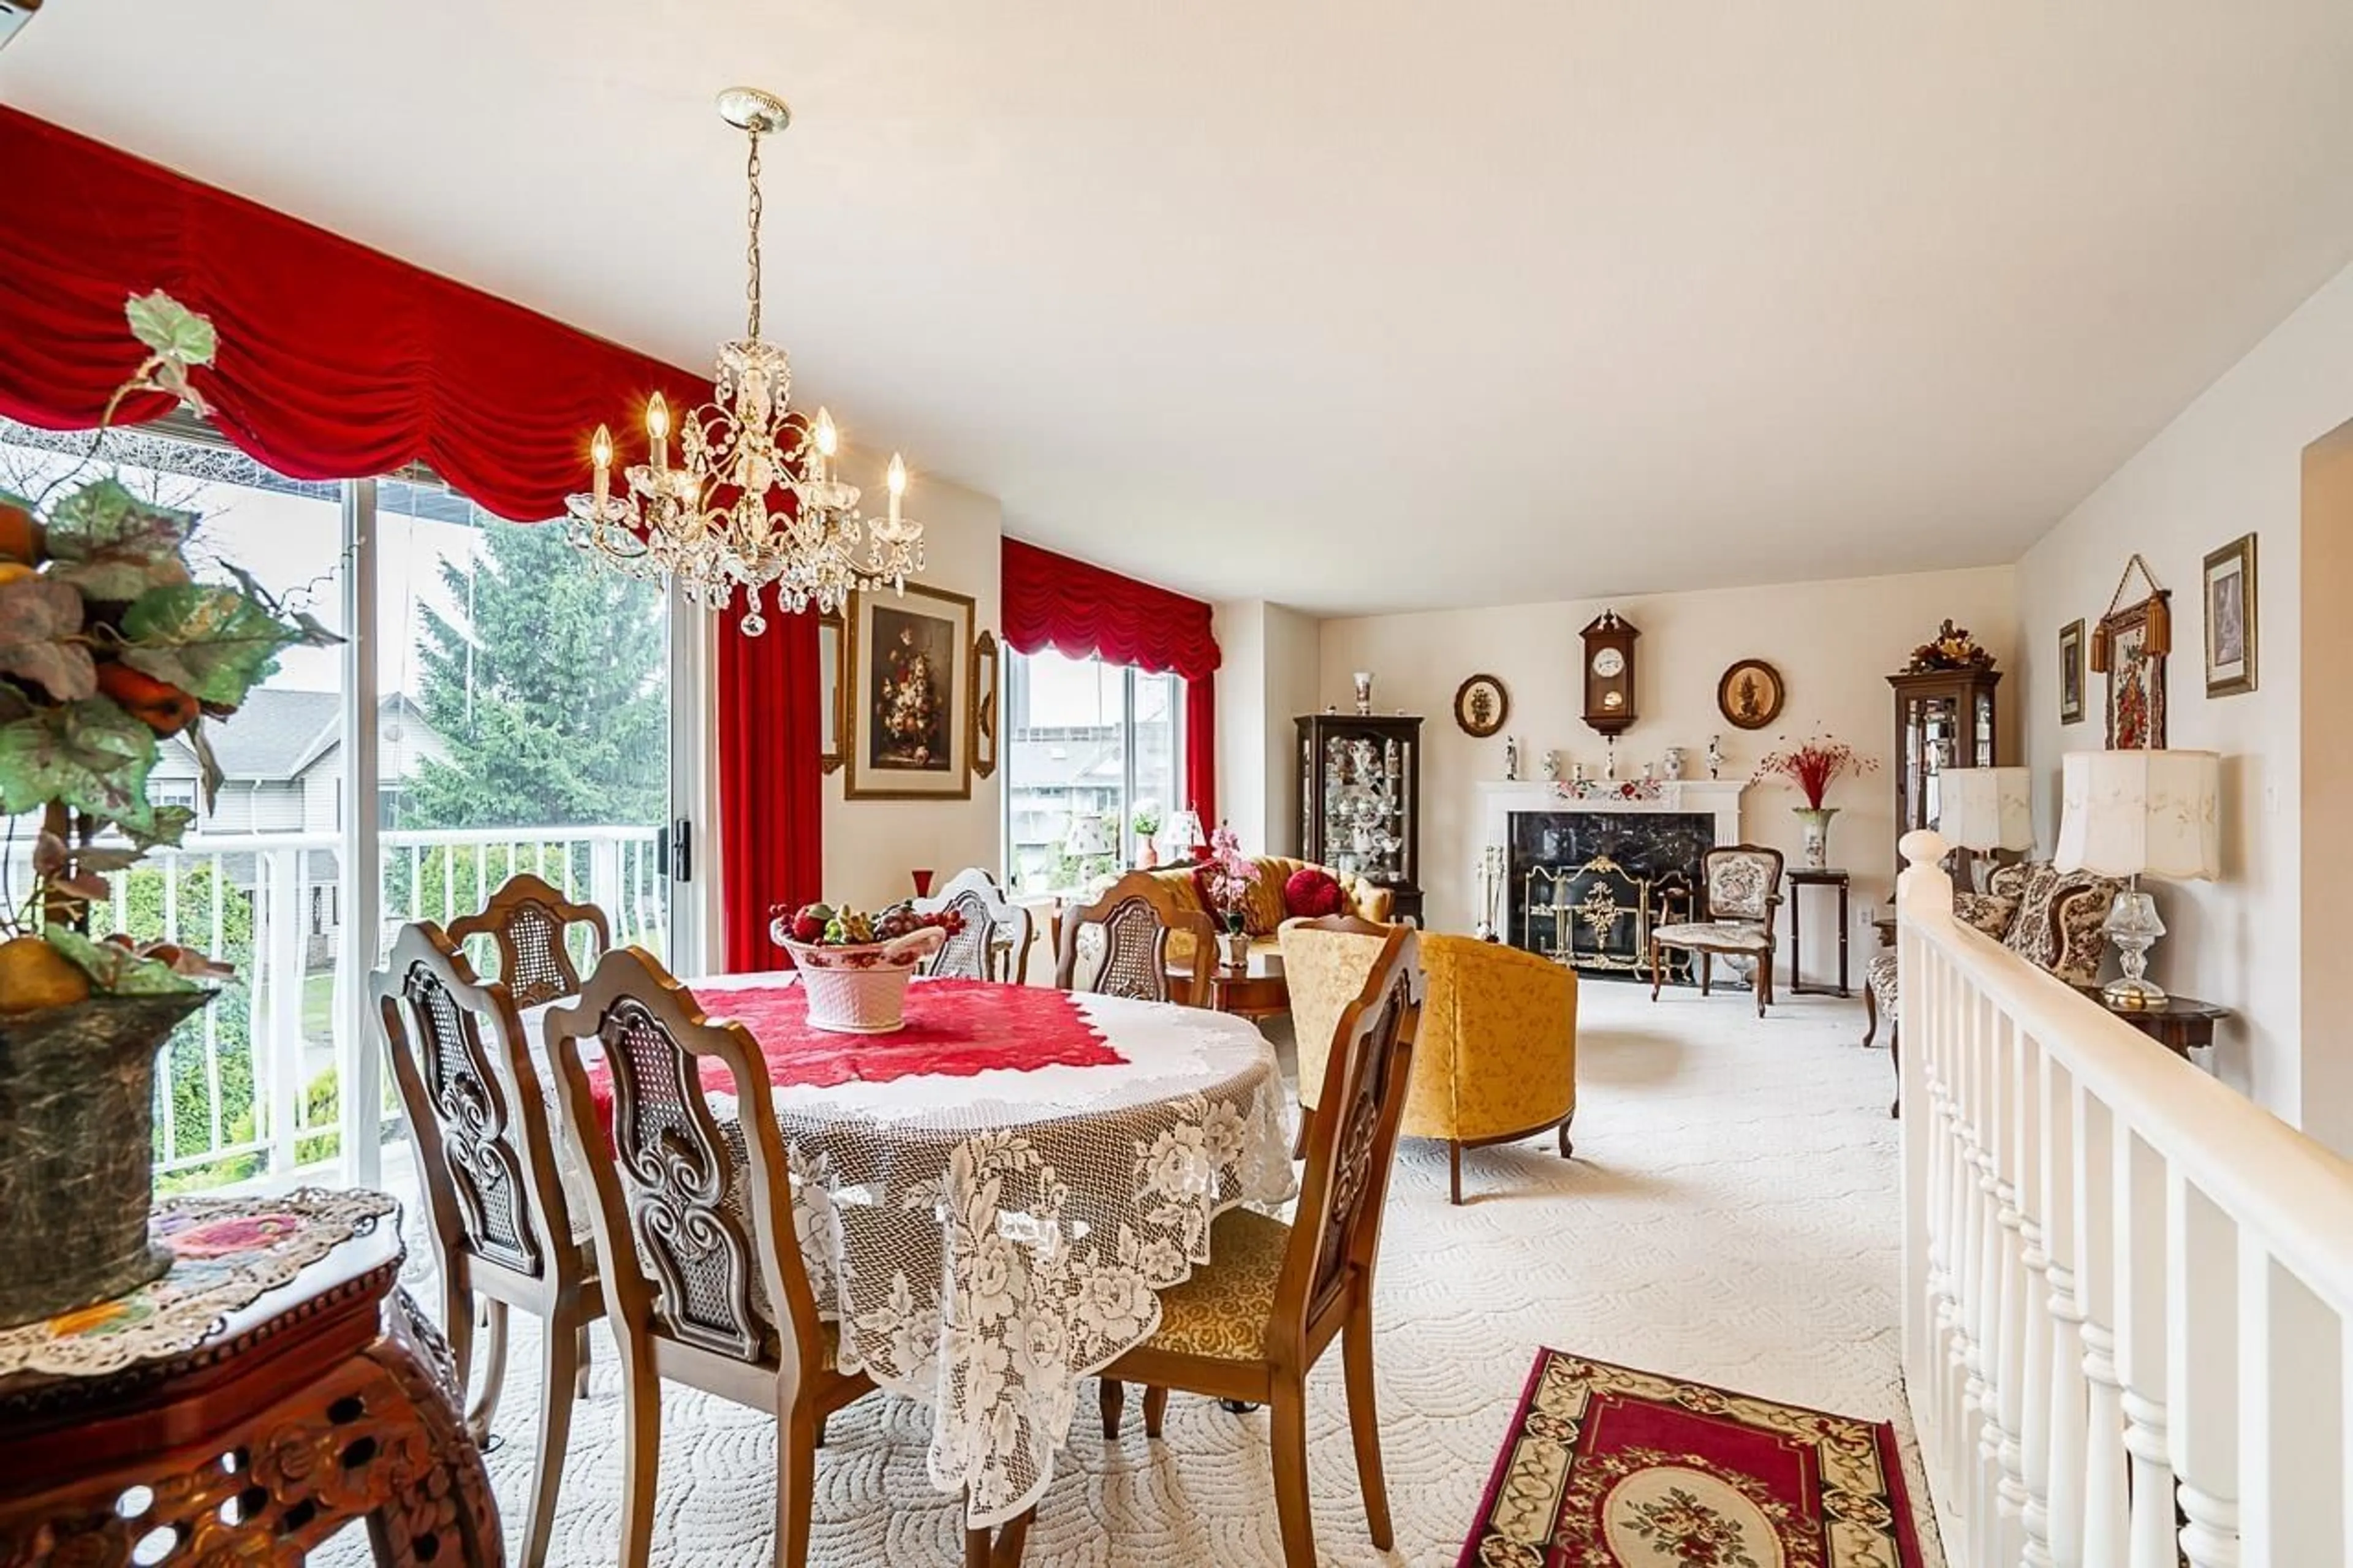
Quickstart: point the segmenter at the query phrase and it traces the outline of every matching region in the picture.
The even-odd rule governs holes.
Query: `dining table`
[[[839,1327],[840,1364],[929,1409],[928,1471],[934,1487],[964,1497],[967,1527],[985,1531],[1025,1516],[1046,1490],[1074,1417],[1080,1384],[1157,1331],[1160,1293],[1210,1262],[1211,1221],[1236,1205],[1272,1207],[1295,1195],[1284,1089],[1271,1045],[1250,1021],[1206,1009],[966,979],[915,977],[909,987],[902,1031],[869,1037],[813,1028],[795,973],[772,973],[685,979],[707,1016],[744,1023],[766,1058],[787,1162],[800,1248],[821,1313]],[[569,1134],[558,1160],[573,1203],[593,1202]],[[524,1015],[528,1038],[543,1058],[539,1009]],[[725,1117],[733,1105],[712,1085],[713,1110]]]

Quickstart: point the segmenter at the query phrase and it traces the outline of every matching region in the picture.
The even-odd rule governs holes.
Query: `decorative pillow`
[[[2003,940],[2010,931],[2020,907],[2019,899],[1989,893],[1982,894],[1963,892],[1954,896],[1954,912],[1957,920],[1978,930],[1997,942]]]
[[[1245,932],[1254,937],[1274,935],[1288,914],[1285,904],[1284,886],[1272,865],[1262,859],[1257,861],[1245,901]]]
[[[2020,860],[1998,866],[1986,879],[1987,892],[1990,895],[2018,900],[2023,898],[2026,885],[2037,863]]]
[[[2119,882],[2085,872],[2063,873],[2048,863],[2038,863],[2027,870],[2016,919],[2004,945],[2070,984],[2091,984],[2097,977],[2106,943],[2103,925]]]
[[[1322,868],[1310,867],[1294,872],[1283,885],[1283,901],[1290,917],[1321,918],[1337,914],[1343,910],[1345,899],[1337,879]]]

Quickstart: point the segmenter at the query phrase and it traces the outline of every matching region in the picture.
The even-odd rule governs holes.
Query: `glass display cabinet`
[[[1938,816],[1940,774],[1945,767],[1996,767],[1996,690],[2002,672],[1984,667],[1898,674],[1888,677],[1895,700],[1894,783],[1897,839],[1916,828],[1932,826]],[[1896,869],[1899,875],[1904,865],[1899,849]]]
[[[1302,858],[1366,879],[1392,891],[1397,918],[1421,919],[1422,895],[1419,879],[1419,755],[1421,718],[1320,714],[1297,718],[1299,803],[1297,854]]]

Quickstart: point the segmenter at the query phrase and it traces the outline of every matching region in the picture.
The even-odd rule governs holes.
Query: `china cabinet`
[[[1422,896],[1419,877],[1419,779],[1420,718],[1322,714],[1298,717],[1296,771],[1299,787],[1297,854],[1302,858],[1362,878],[1391,890],[1398,918],[1420,919]]]
[[[2001,671],[1974,667],[1891,675],[1887,678],[1894,694],[1895,721],[1894,783],[1896,803],[1896,837],[1933,825],[1938,816],[1940,774],[1946,767],[1985,768],[1996,766],[1996,691]]]

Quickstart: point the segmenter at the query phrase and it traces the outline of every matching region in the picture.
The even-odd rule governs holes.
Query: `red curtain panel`
[[[612,425],[628,462],[642,442],[641,408],[657,389],[681,410],[708,400],[708,385],[683,371],[29,116],[0,106],[0,414],[52,430],[91,427],[143,355],[122,320],[126,297],[161,288],[214,321],[221,338],[217,363],[193,373],[225,436],[259,460],[294,478],[326,481],[385,473],[419,460],[490,512],[525,523],[560,517],[566,496],[588,485],[588,438],[598,422]],[[717,697],[724,866],[730,966],[772,967],[765,909],[813,889],[821,878],[817,644],[812,616],[776,616],[760,639],[723,627]],[[168,398],[129,399],[115,416],[130,423],[164,413]]]
[[[1025,655],[1050,647],[1072,658],[1094,657],[1155,672],[1172,672],[1186,679],[1186,781],[1190,805],[1207,826],[1215,824],[1215,673],[1219,661],[1209,604],[1009,538],[1003,541],[1000,589],[1006,644]]]

